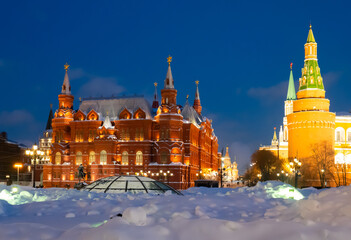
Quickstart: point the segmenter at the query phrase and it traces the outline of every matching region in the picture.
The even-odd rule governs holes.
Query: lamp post
[[[302,164],[299,160],[295,157],[293,162],[290,162],[290,167],[291,165],[292,170],[295,174],[295,188],[297,188],[298,179],[298,175],[300,171],[299,170]]]
[[[19,184],[19,168],[22,168],[24,166],[20,163],[16,163],[14,166],[16,169],[17,167],[17,184]]]
[[[322,177],[322,188],[326,187],[325,186],[325,170],[323,169],[321,169]]]
[[[26,150],[25,153],[28,156],[32,156],[33,165],[32,172],[32,176],[33,188],[35,188],[35,174],[36,162],[38,158],[39,160],[44,156],[44,152],[40,150],[38,150],[38,147],[35,143],[32,148],[32,150]]]

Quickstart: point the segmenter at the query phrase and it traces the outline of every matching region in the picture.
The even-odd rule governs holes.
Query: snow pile
[[[203,240],[218,239],[248,239],[252,240],[285,239],[317,240],[324,239],[336,240],[341,239],[348,239],[351,232],[351,208],[348,204],[351,196],[351,187],[347,187],[323,190],[308,189],[298,191],[289,185],[278,182],[265,182],[251,188],[221,189],[193,188],[183,191],[184,196],[172,195],[156,195],[136,194],[138,195],[93,193],[81,191],[52,188],[53,189],[35,189],[19,187],[14,193],[11,187],[1,186],[0,192],[0,215],[5,216],[0,218],[0,239],[111,239],[128,240],[137,239],[180,240],[199,239]],[[46,199],[38,202],[36,199]]]

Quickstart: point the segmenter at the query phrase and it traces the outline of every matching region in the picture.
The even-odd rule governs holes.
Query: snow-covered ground
[[[159,196],[120,194],[91,193],[82,191],[53,188],[49,189],[36,189],[14,186],[8,187],[0,185],[0,239],[62,239],[66,240],[75,239],[117,239],[121,240],[128,239],[184,240],[231,239],[265,240],[286,239],[316,240],[327,239],[333,240],[342,239],[350,239],[351,233],[351,187],[345,187],[322,190],[308,189],[300,190],[301,194],[290,186],[279,182],[266,182],[250,188],[222,189],[193,188],[183,191],[184,196],[168,194]]]

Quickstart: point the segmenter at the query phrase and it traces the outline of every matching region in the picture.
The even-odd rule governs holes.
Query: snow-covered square
[[[272,181],[258,184],[254,187],[230,188],[191,188],[182,192],[184,196],[167,193],[163,195],[133,194],[115,194],[99,193],[55,188],[47,189],[35,189],[18,186],[0,186],[0,239],[113,239],[126,240],[137,239],[180,240],[199,239],[203,240],[222,239],[248,239],[252,240],[279,239],[295,240],[348,239],[351,233],[351,209],[350,205],[351,187],[344,187],[321,190],[312,188],[297,190],[287,184]]]

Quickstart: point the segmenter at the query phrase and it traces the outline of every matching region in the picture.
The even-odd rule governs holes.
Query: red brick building
[[[219,163],[218,140],[212,127],[212,121],[203,116],[198,87],[198,82],[196,82],[196,92],[193,107],[189,104],[187,99],[185,106],[181,108],[177,103],[177,92],[175,88],[170,66],[171,58],[168,58],[168,71],[161,94],[161,105],[158,101],[156,83],[154,100],[152,106],[141,96],[128,97],[89,99],[83,99],[77,111],[72,110],[74,97],[71,92],[67,70],[69,65],[65,65],[66,71],[61,94],[58,95],[59,107],[56,111],[52,120],[52,130],[53,136],[51,152],[51,163],[44,166],[44,187],[71,187],[78,182],[77,171],[79,164],[83,164],[86,174],[86,182],[91,182],[103,177],[119,174],[134,174],[143,175],[163,181],[178,189],[185,189],[194,185],[194,180],[201,178],[213,178],[217,173]]]

